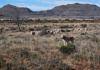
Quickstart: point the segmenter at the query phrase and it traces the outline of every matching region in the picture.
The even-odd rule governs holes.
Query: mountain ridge
[[[40,17],[50,17],[54,16],[59,17],[66,17],[70,18],[70,17],[75,18],[79,17],[77,18],[100,18],[100,7],[96,5],[89,4],[85,4],[75,3],[74,4],[70,4],[57,6],[52,9],[48,10],[40,11],[33,11],[28,8],[24,7],[19,7],[12,5],[8,4],[4,6],[1,8],[0,9],[0,14],[7,15],[7,14],[11,14],[12,16],[16,14],[17,13],[21,15],[19,16],[26,17],[24,16],[33,17],[38,16],[38,17],[42,16]],[[18,10],[16,13],[16,8]]]

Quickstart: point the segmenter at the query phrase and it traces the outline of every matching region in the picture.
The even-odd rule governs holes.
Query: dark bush
[[[7,63],[6,66],[6,70],[12,70],[12,63]]]
[[[5,65],[5,60],[4,60],[2,55],[0,55],[0,68],[4,67]]]
[[[86,35],[86,33],[81,33],[81,35]]]
[[[36,29],[32,28],[29,28],[29,31],[34,31]]]
[[[17,28],[15,27],[10,27],[10,30],[13,31],[17,30]]]
[[[62,46],[60,47],[60,51],[63,53],[70,54],[75,51],[75,45],[74,45],[70,43],[69,42],[67,46]]]
[[[29,53],[30,50],[26,48],[24,48],[19,51],[19,55],[23,58],[29,58],[30,56],[30,51]]]
[[[60,27],[61,29],[64,28],[69,28],[69,26],[67,25],[62,26]]]
[[[83,28],[86,28],[87,26],[87,24],[81,24],[82,29]]]
[[[18,70],[28,70],[25,66],[21,65],[18,67]]]
[[[71,32],[71,30],[69,29],[61,29],[61,32]]]
[[[3,27],[1,28],[0,29],[0,33],[3,33],[4,29]]]

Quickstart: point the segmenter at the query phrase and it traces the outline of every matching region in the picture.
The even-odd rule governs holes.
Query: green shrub
[[[2,55],[0,55],[0,68],[4,67],[5,65],[5,60],[4,60]]]
[[[69,42],[67,46],[62,46],[60,47],[60,51],[63,53],[70,54],[75,51],[75,45],[70,43]]]

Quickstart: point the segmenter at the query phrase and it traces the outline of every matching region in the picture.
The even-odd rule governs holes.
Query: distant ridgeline
[[[100,19],[100,7],[96,6],[97,5],[88,4],[84,4],[74,3],[76,4],[71,4],[63,5],[55,7],[54,8],[50,10],[38,11],[33,11],[27,8],[23,7],[19,7],[8,4],[4,6],[1,8],[0,9],[0,19],[3,20],[13,20],[17,18],[18,16],[20,19],[20,20],[24,19],[24,20],[28,19],[26,20],[40,20],[38,19],[43,20],[49,20],[47,21],[54,20],[63,20],[67,19],[71,20],[75,19],[76,20],[91,20]]]

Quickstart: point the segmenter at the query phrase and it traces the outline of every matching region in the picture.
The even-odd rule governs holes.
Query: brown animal
[[[32,32],[32,35],[35,35],[35,32]]]
[[[68,37],[64,35],[63,35],[62,39],[68,43],[69,42],[74,43],[74,37]]]

